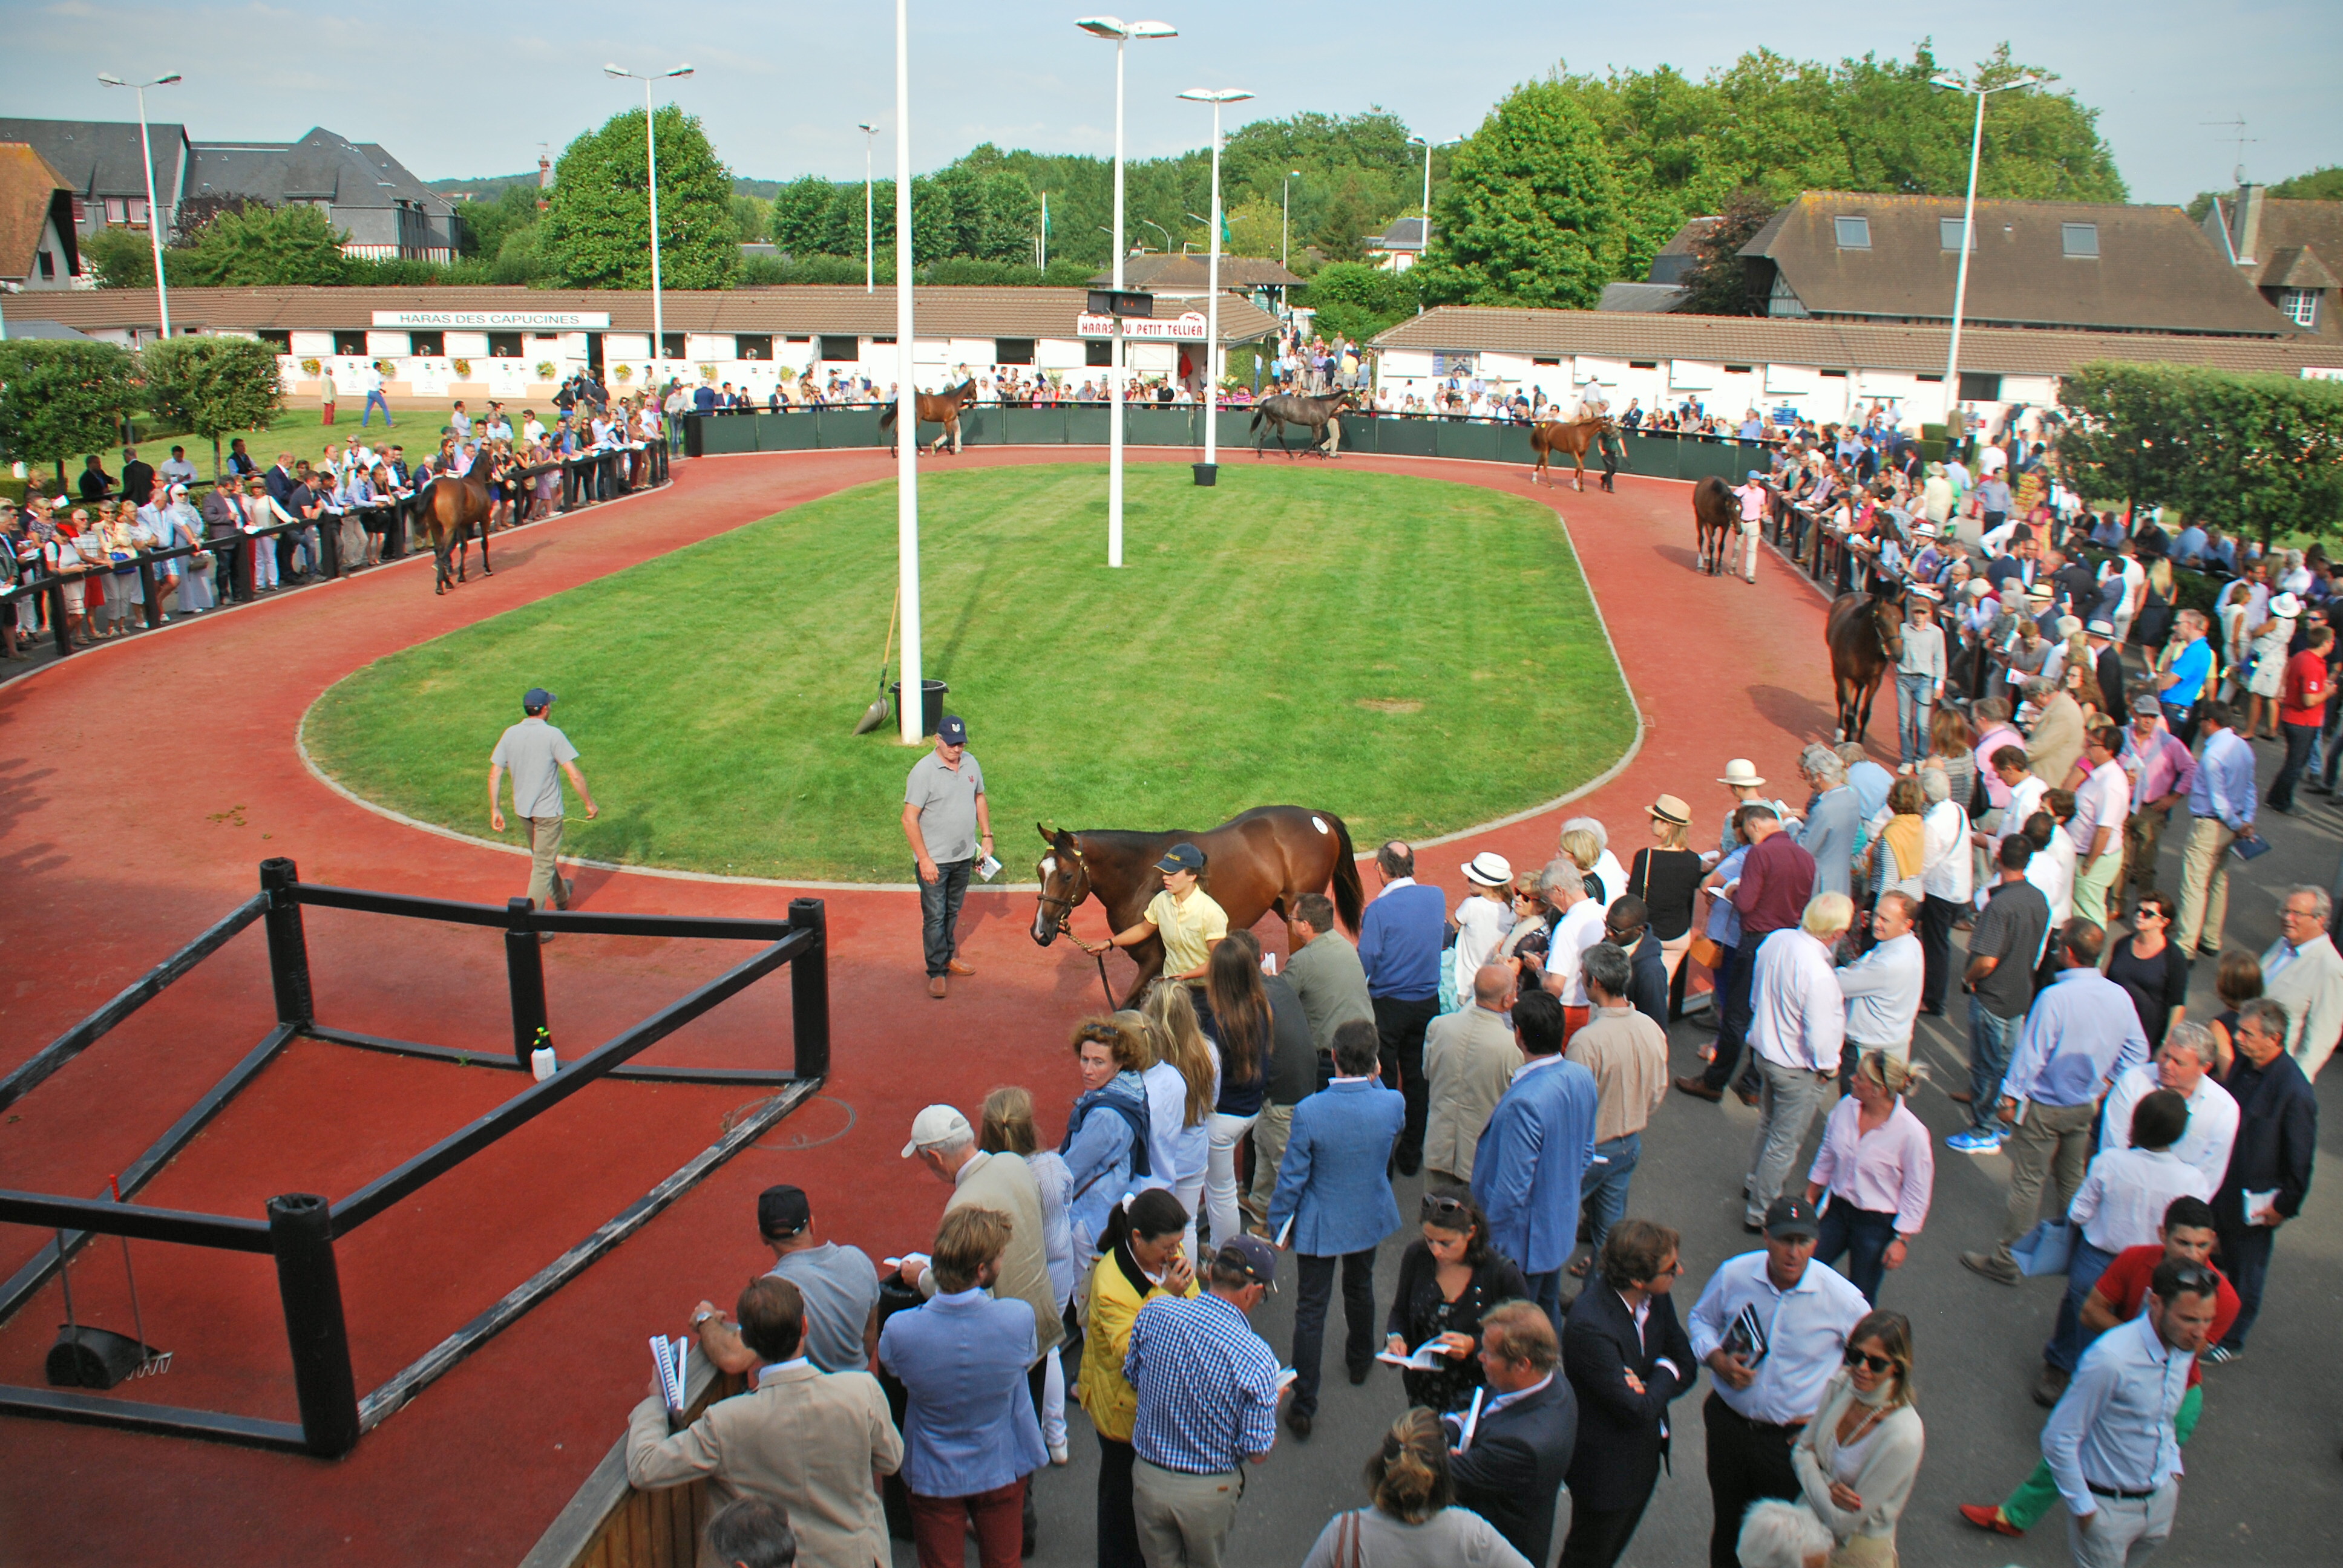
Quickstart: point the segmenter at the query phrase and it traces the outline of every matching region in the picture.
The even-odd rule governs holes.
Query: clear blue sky
[[[150,113],[186,123],[199,137],[291,140],[314,124],[385,146],[424,178],[513,173],[639,96],[639,87],[602,77],[606,59],[645,69],[690,62],[699,73],[674,91],[739,174],[758,177],[860,175],[864,119],[892,132],[892,11],[882,0],[826,5],[707,0],[664,5],[568,0],[541,5],[413,0],[397,5],[78,0],[0,0],[13,115],[129,119],[131,95],[98,86],[94,75],[185,72],[186,83],[150,94]],[[1240,86],[1260,95],[1233,118],[1383,106],[1441,139],[1468,132],[1509,87],[1565,61],[1573,71],[1673,64],[1694,76],[1762,45],[1799,58],[1907,55],[1926,25],[1941,60],[1968,65],[2007,37],[2021,59],[2048,66],[2094,107],[2135,200],[2175,202],[2227,183],[2237,147],[2206,122],[2247,116],[2247,172],[2267,181],[2343,159],[2343,100],[2332,80],[2343,55],[2343,6],[2333,0],[2107,0],[1925,20],[1925,8],[1826,0],[1788,7],[1684,0],[1656,7],[1536,5],[1483,23],[1495,7],[1369,0],[1278,6],[1250,0],[1145,0],[1182,37],[1130,45],[1128,134],[1132,156],[1170,153],[1207,141],[1208,110],[1172,99],[1185,86]],[[1048,151],[1111,151],[1112,46],[1075,31],[1081,4],[912,2],[913,166],[930,170],[982,141]],[[891,166],[890,135],[880,136],[879,167]]]

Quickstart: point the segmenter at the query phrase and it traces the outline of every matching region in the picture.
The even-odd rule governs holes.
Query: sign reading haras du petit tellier
[[[539,331],[602,330],[609,327],[608,312],[545,311],[376,310],[371,313],[371,327],[385,329],[466,330],[503,330],[531,329]]]

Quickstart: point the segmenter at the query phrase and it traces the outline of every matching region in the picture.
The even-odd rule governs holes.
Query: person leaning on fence
[[[557,859],[565,822],[560,778],[565,773],[579,795],[588,819],[599,814],[578,762],[579,753],[563,732],[547,721],[555,694],[534,687],[523,696],[524,720],[507,729],[493,750],[488,778],[491,829],[501,833],[507,827],[498,792],[504,772],[512,773],[515,813],[528,821],[532,864],[528,895],[538,909],[568,907],[574,884],[558,875]],[[553,933],[542,932],[539,941],[551,941]]]

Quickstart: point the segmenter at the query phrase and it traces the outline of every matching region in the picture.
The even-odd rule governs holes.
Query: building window
[[[143,226],[146,224],[148,216],[147,205],[144,198],[129,198],[127,205],[128,222],[135,226]]]
[[[1966,403],[1989,403],[2001,401],[2001,376],[1997,373],[1979,373],[1964,370],[1959,373],[1957,399]]]
[[[1727,374],[1739,375],[1747,375],[1753,373],[1753,367],[1746,365],[1727,365],[1723,367]]]
[[[335,353],[338,356],[357,357],[366,355],[366,334],[362,331],[337,331],[334,334],[335,341]]]
[[[410,334],[410,353],[416,357],[432,358],[445,357],[444,333],[437,331],[419,331]]]
[[[1819,376],[1825,377],[1845,378],[1849,373],[1846,369],[1821,368],[1817,371]]]
[[[772,338],[770,335],[736,335],[736,357],[744,361],[769,361],[772,357]]]
[[[2279,308],[2291,320],[2302,327],[2311,328],[2317,326],[2318,290],[2288,288],[2280,291]]]
[[[55,280],[56,274],[55,256],[45,247],[38,252],[38,269],[40,277],[45,280]]]
[[[521,333],[488,333],[488,357],[497,359],[518,359],[524,357]]]
[[[1111,340],[1090,340],[1085,343],[1086,367],[1111,367],[1112,363]]]
[[[1956,252],[1960,249],[1964,220],[1957,218],[1940,218],[1939,223],[1941,250],[1948,252]],[[1969,246],[1972,254],[1976,248],[1975,235],[1972,230]]]
[[[1532,362],[1534,366],[1542,367],[1559,367],[1561,361],[1559,357],[1533,357]]]
[[[1035,340],[1024,338],[996,338],[994,364],[1003,366],[1031,366],[1034,362]]]
[[[1836,216],[1834,221],[1837,246],[1842,249],[1868,249],[1872,247],[1867,216]]]
[[[687,335],[679,333],[662,334],[659,357],[668,360],[684,360],[689,358],[687,345]]]
[[[290,354],[290,331],[262,329],[256,335],[258,340],[270,346],[279,354]]]
[[[1629,363],[1631,368],[1641,370],[1656,370],[1658,367],[1656,361],[1631,361]]]
[[[824,335],[820,337],[820,358],[825,361],[854,362],[860,359],[860,344],[858,338],[852,336]]]
[[[2063,254],[2069,257],[2097,258],[2099,255],[2098,236],[2097,223],[2062,223],[2061,227]]]
[[[127,203],[122,198],[103,198],[106,223],[110,225],[119,225],[127,222]]]

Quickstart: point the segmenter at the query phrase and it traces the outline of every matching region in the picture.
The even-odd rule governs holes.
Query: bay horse
[[[1548,485],[1553,485],[1548,460],[1555,452],[1573,457],[1575,489],[1584,492],[1584,456],[1595,444],[1613,433],[1614,427],[1610,416],[1604,415],[1566,422],[1553,420],[1534,424],[1530,430],[1530,444],[1536,461],[1531,478],[1534,484],[1544,475]]]
[[[1202,886],[1227,913],[1230,930],[1249,929],[1270,909],[1291,924],[1297,898],[1331,888],[1339,920],[1355,934],[1363,916],[1364,899],[1351,838],[1341,817],[1296,806],[1254,808],[1209,831],[1055,830],[1035,824],[1048,849],[1036,865],[1041,890],[1031,934],[1045,949],[1070,928],[1073,910],[1093,895],[1101,902],[1111,931],[1121,931],[1139,922],[1148,903],[1164,886],[1156,863],[1173,844],[1193,843],[1207,858]],[[1164,950],[1159,937],[1126,949],[1140,968],[1121,1007],[1134,1007],[1163,969]]]
[[[492,575],[487,529],[494,510],[488,477],[488,457],[482,454],[467,475],[437,474],[427,483],[421,495],[420,515],[427,529],[436,562],[435,595],[444,595],[450,587],[466,580],[468,541],[477,529],[481,546],[484,576]]]
[[[1347,389],[1324,397],[1306,397],[1290,394],[1274,394],[1255,403],[1249,428],[1255,433],[1256,459],[1260,458],[1268,436],[1262,423],[1266,419],[1290,458],[1298,456],[1286,441],[1283,428],[1290,423],[1311,432],[1310,448],[1322,457],[1339,457],[1340,416],[1353,401],[1356,394]]]
[[[1730,487],[1719,477],[1712,475],[1697,482],[1692,496],[1699,572],[1710,575],[1731,575],[1735,535],[1740,525],[1739,507]]]
[[[919,424],[936,423],[942,427],[931,452],[940,453],[946,439],[950,439],[955,455],[961,451],[960,411],[976,401],[976,386],[973,377],[937,394],[916,393],[916,419]],[[899,433],[896,429],[899,405],[890,405],[880,417],[880,428],[890,432],[890,457],[899,451]]]
[[[1830,656],[1837,706],[1837,740],[1864,740],[1873,699],[1886,670],[1901,660],[1905,586],[1898,582],[1875,591],[1845,593],[1833,602],[1826,619],[1825,638]]]

